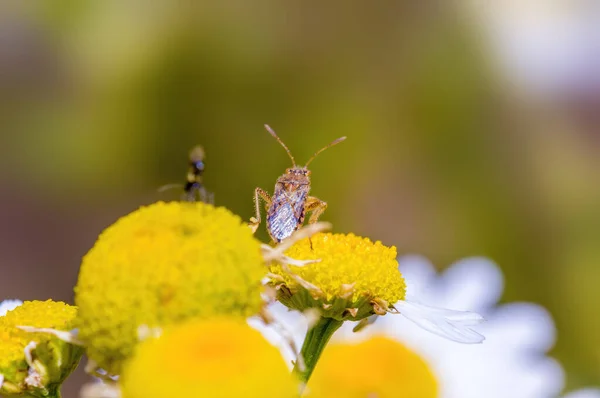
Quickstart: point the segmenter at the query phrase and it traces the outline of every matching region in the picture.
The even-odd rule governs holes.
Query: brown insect
[[[285,173],[277,179],[272,197],[264,190],[256,187],[254,197],[256,216],[251,218],[249,225],[254,233],[261,222],[260,205],[260,198],[265,202],[267,230],[273,241],[280,242],[288,237],[295,231],[301,227],[308,212],[312,213],[309,219],[309,224],[315,223],[327,207],[327,203],[313,196],[309,196],[311,171],[306,168],[315,158],[319,154],[325,150],[345,140],[346,137],[338,138],[315,153],[302,168],[298,166],[288,148],[268,125],[264,125],[268,132],[283,146],[293,163],[293,167],[286,169]]]

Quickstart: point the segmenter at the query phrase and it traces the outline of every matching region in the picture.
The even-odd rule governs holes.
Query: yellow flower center
[[[278,350],[267,342],[259,333],[243,322],[229,319],[217,319],[215,320],[195,321],[177,326],[165,332],[160,338],[149,340],[141,344],[133,358],[124,368],[121,385],[124,398],[205,397],[231,398],[254,397],[293,398],[298,396],[298,386],[288,370]]]
[[[297,243],[286,252],[287,256],[300,260],[321,259],[321,261],[301,267],[293,267],[293,271],[304,280],[317,286],[326,296],[327,300],[347,294],[349,286],[353,286],[351,300],[356,301],[365,296],[382,299],[391,304],[404,299],[406,287],[404,279],[398,269],[396,247],[387,247],[378,241],[374,243],[367,238],[359,237],[353,234],[341,234],[321,233]],[[283,271],[280,265],[271,265],[271,272],[283,277],[287,286],[293,289],[298,286],[297,282],[287,273]]]
[[[329,398],[333,397],[356,398],[434,398],[438,396],[438,385],[432,372],[421,357],[398,342],[384,337],[375,337],[357,344],[333,344],[326,348],[308,384],[308,398]]]
[[[257,313],[261,306],[261,280],[266,271],[260,249],[260,242],[253,237],[250,230],[242,220],[224,208],[218,208],[202,203],[160,202],[140,209],[122,218],[103,232],[94,246],[83,259],[75,299],[80,309],[78,320],[79,336],[88,346],[88,355],[103,368],[114,374],[118,374],[123,360],[130,356],[138,339],[138,328],[142,325],[153,327],[164,326],[190,318],[201,318],[224,314],[246,317]]]
[[[5,316],[0,317],[0,375],[4,370],[13,366],[16,360],[22,364],[25,362],[24,349],[31,341],[38,343],[52,339],[50,335],[38,333],[28,333],[17,328],[17,326],[32,326],[40,328],[52,328],[60,330],[70,330],[77,311],[75,307],[70,306],[62,302],[49,301],[28,301],[11,311],[7,312]]]
[[[64,342],[49,334],[27,332],[18,328],[18,326],[29,326],[37,328],[48,328],[65,331],[72,330],[77,309],[64,303],[49,301],[29,301],[0,317],[0,375],[4,379],[0,385],[0,395],[5,396],[45,396],[52,395],[60,386],[63,381],[76,367],[83,353],[83,349]],[[31,356],[32,362],[27,363],[25,351],[26,349]]]

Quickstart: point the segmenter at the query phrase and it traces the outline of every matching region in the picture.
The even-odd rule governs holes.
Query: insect
[[[284,174],[277,179],[272,197],[264,190],[260,188],[255,189],[254,199],[256,216],[251,218],[249,224],[254,233],[261,223],[260,204],[260,198],[265,202],[267,231],[273,241],[280,242],[288,237],[295,231],[301,227],[308,212],[312,213],[309,219],[309,224],[315,223],[327,207],[327,203],[315,197],[308,195],[311,187],[310,178],[311,172],[306,167],[323,151],[345,140],[347,137],[340,137],[316,152],[303,167],[298,166],[288,148],[268,125],[264,125],[267,130],[283,147],[292,161],[293,167],[287,168]]]
[[[201,201],[207,203],[214,203],[214,197],[213,193],[207,191],[203,183],[203,175],[205,166],[204,162],[205,154],[203,147],[197,146],[190,151],[189,158],[189,169],[187,175],[187,182],[184,188],[184,199],[188,201],[196,201],[197,197]]]
[[[204,161],[205,153],[202,146],[196,146],[190,151],[189,158],[189,166],[186,179],[187,181],[183,188],[184,192],[181,200],[193,202],[198,201],[214,204],[214,197],[213,193],[207,191],[203,183],[203,176],[205,165]],[[181,188],[182,184],[171,184],[163,187],[159,190],[162,191],[177,187]]]

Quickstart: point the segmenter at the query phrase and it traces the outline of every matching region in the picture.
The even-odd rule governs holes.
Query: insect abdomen
[[[295,198],[290,198],[284,193],[274,196],[267,215],[267,229],[272,239],[279,242],[288,237],[303,224],[304,216],[304,208],[306,197],[306,192],[298,192]]]

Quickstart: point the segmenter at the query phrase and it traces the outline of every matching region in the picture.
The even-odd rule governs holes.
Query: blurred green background
[[[349,2],[343,3],[256,1],[225,1],[220,3],[62,0],[33,2],[7,1],[0,7],[0,191],[0,269],[0,298],[44,299],[49,297],[71,301],[80,259],[93,244],[98,233],[118,217],[146,203],[178,198],[177,191],[157,193],[162,184],[184,182],[189,148],[202,143],[207,151],[206,186],[215,193],[217,204],[226,206],[246,219],[252,216],[254,187],[272,191],[276,179],[290,163],[284,151],[262,126],[270,123],[301,163],[325,144],[344,134],[349,140],[323,154],[311,165],[314,194],[330,204],[322,219],[332,221],[337,232],[353,232],[397,246],[400,253],[420,253],[431,259],[440,269],[465,256],[487,255],[499,264],[507,277],[504,301],[535,301],[550,309],[558,328],[558,342],[553,353],[567,368],[569,388],[600,383],[600,289],[600,205],[598,124],[575,117],[579,108],[568,101],[548,104],[523,99],[498,75],[474,21],[456,2]]]

